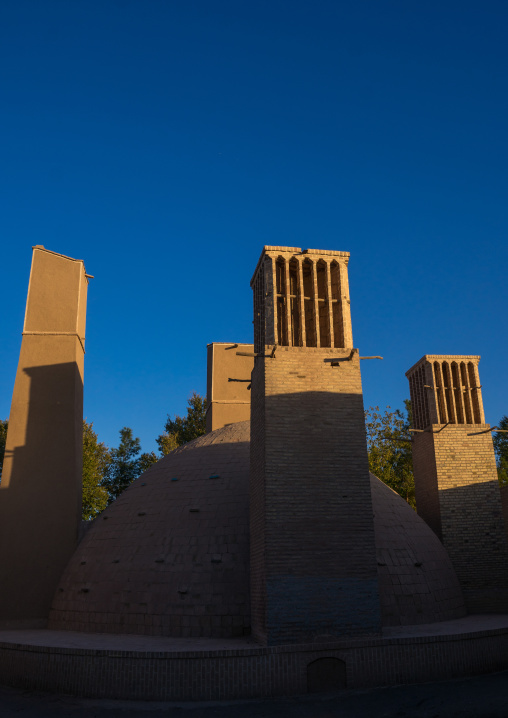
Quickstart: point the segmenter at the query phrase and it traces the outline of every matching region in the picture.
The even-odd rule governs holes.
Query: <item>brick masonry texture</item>
[[[413,439],[413,458],[418,512],[436,532],[441,539],[452,561],[460,581],[468,610],[472,612],[503,612],[508,604],[508,549],[491,435],[489,433],[470,435],[489,427],[483,425],[456,425],[447,427],[438,433],[420,433]],[[440,425],[430,425],[435,432]]]
[[[379,585],[383,626],[412,625],[455,619],[464,616],[466,611],[460,585],[450,560],[442,544],[426,524],[403,499],[377,478],[371,475],[371,485]]]
[[[81,515],[83,384],[86,299],[88,280],[83,262],[62,256],[36,245],[33,254],[22,341],[12,400],[0,491],[0,587],[0,624],[46,621],[54,591],[63,570],[76,548]]]
[[[265,345],[276,344],[284,346],[331,347],[353,347],[347,266],[349,258],[349,252],[265,246],[251,281],[254,297],[254,343],[256,352],[262,352]]]
[[[409,380],[414,428],[423,430],[431,424],[481,424],[485,422],[478,368],[480,357],[476,355],[426,355],[405,373]]]
[[[372,633],[380,630],[380,609],[362,395],[358,354],[349,350],[300,347],[278,347],[274,358],[256,358],[252,387],[251,459],[251,534],[252,626],[256,640],[268,644],[312,640],[317,637]],[[267,346],[264,354],[270,354],[273,347]]]
[[[248,486],[250,422],[242,422],[217,431],[182,448],[177,463],[164,458],[136,481],[104,515],[93,522],[61,580],[54,599],[50,625],[54,629],[97,631],[104,633],[129,633],[153,636],[204,637],[241,635],[250,630],[248,550],[249,490]],[[411,625],[458,618],[464,614],[463,601],[457,579],[443,546],[430,529],[401,498],[371,474],[370,481],[382,618],[383,626]],[[217,563],[225,549],[238,556],[234,573],[221,574],[222,563]],[[214,463],[219,478],[209,479],[212,451],[220,451],[220,463]],[[200,512],[190,512],[190,508],[205,507],[212,518],[201,524]],[[235,532],[223,532],[230,520],[234,520]]]
[[[500,488],[501,500],[504,522],[505,530],[508,537],[508,487],[506,485]]]
[[[49,626],[56,629],[188,637],[211,636],[224,637],[241,636],[250,631],[249,581],[248,488],[249,447],[248,421],[207,434],[173,452],[153,466],[132,484],[94,523],[83,539],[62,577],[54,597]]]
[[[253,356],[243,356],[237,352],[252,354],[253,350],[253,344],[223,343],[214,342],[207,346],[207,387],[206,430],[209,432],[229,424],[243,421],[250,420],[250,379],[254,361]]]
[[[359,352],[353,348],[347,273],[348,253],[265,246],[253,280],[256,359],[252,376],[252,420],[226,426],[180,448],[151,468],[90,526],[58,585],[44,639],[30,643],[30,632],[0,632],[0,674],[4,683],[23,688],[51,690],[91,697],[164,700],[213,700],[297,694],[312,690],[361,688],[474,674],[508,667],[508,616],[465,616],[466,609],[501,612],[508,606],[507,547],[490,433],[471,435],[471,429],[485,429],[477,357],[426,356],[408,372],[415,419],[414,459],[419,507],[435,533],[397,495],[368,473]],[[238,362],[234,353],[217,367],[217,425],[233,422],[245,416],[251,360]],[[213,412],[209,412],[208,428],[214,428]],[[223,353],[238,347],[221,345]]]
[[[426,355],[406,373],[410,383],[411,398],[415,411],[415,423],[419,429],[413,439],[413,461],[418,512],[442,541],[453,563],[465,597],[467,609],[471,612],[503,612],[508,604],[508,548],[490,426],[485,424],[478,365],[480,356]]]
[[[0,639],[0,672],[3,684],[28,690],[46,690],[92,698],[143,700],[218,700],[301,694],[307,692],[309,666],[321,658],[335,658],[346,663],[346,688],[368,688],[377,686],[430,681],[502,670],[508,666],[508,627],[504,627],[443,635],[344,640],[325,644],[249,648],[211,651],[133,651],[52,647],[11,642]]]

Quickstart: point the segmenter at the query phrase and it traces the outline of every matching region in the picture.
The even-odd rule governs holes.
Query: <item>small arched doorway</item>
[[[347,687],[347,677],[346,664],[343,660],[333,657],[324,657],[311,662],[307,667],[307,689],[309,693],[322,692],[328,692],[343,689]]]

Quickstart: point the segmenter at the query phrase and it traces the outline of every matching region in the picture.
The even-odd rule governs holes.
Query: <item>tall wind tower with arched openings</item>
[[[255,363],[252,378],[250,523],[251,537],[251,591],[253,636],[266,645],[377,633],[380,629],[379,597],[359,355],[353,346],[347,271],[349,253],[343,252],[267,246],[263,250],[251,283],[254,293],[254,323]]]

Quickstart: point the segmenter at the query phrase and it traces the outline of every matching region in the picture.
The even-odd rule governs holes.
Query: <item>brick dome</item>
[[[151,467],[96,519],[81,542],[63,574],[53,601],[49,625],[53,629],[114,633],[132,633],[181,637],[229,637],[246,635],[250,630],[249,583],[249,458],[250,422],[244,421],[216,430],[176,450]],[[452,619],[465,614],[460,588],[446,551],[432,531],[399,496],[372,475],[371,482],[383,625],[417,624]]]
[[[214,431],[179,448],[151,467],[94,521],[65,570],[56,592],[50,617],[50,628],[96,632],[129,633],[174,636],[242,636],[250,627],[249,588],[249,526],[248,503],[249,453],[249,422],[242,422]]]
[[[383,626],[410,625],[450,620],[466,616],[466,610],[460,586],[450,559],[442,543],[428,526],[400,496],[371,473],[371,490],[374,518],[374,525],[382,621]]]

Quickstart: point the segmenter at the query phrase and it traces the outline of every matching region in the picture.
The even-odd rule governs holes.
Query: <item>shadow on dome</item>
[[[49,623],[50,628],[93,632],[128,633],[182,637],[238,637],[250,632],[248,479],[249,475],[249,422],[242,422],[203,436],[179,448],[151,467],[96,519],[69,563],[56,591]]]

